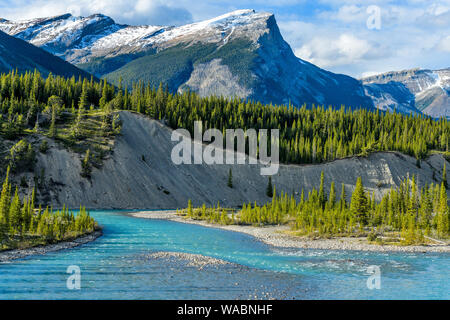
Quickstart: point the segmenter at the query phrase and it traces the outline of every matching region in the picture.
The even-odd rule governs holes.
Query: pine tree
[[[339,202],[340,209],[341,211],[347,208],[346,193],[344,184],[342,183],[341,189],[340,204]]]
[[[89,178],[91,174],[92,168],[90,161],[90,149],[87,149],[85,156],[82,162],[82,165],[81,176],[88,178]]]
[[[446,235],[448,233],[449,229],[449,210],[448,205],[447,194],[446,189],[444,185],[444,182],[442,182],[441,185],[439,197],[439,206],[437,216],[437,224],[436,228],[438,235],[442,237]]]
[[[268,184],[266,190],[266,195],[271,198],[272,198],[274,194],[273,192],[273,188],[271,176],[269,176],[268,180]]]
[[[21,230],[22,224],[21,204],[20,199],[18,193],[18,188],[16,188],[15,193],[13,199],[11,203],[9,214],[10,220],[10,228],[12,232],[13,233],[14,233]]]
[[[190,198],[188,201],[187,216],[188,218],[192,218],[193,216],[193,211],[192,202]]]
[[[321,175],[320,181],[319,194],[319,201],[322,207],[324,207],[327,200],[324,189],[324,173],[322,170]]]
[[[232,170],[230,167],[229,171],[227,185],[229,188],[233,188],[232,175]]]
[[[334,180],[331,184],[330,188],[329,199],[328,204],[329,202],[329,207],[330,209],[334,208],[336,202],[336,198],[335,187]]]
[[[53,105],[52,109],[51,122],[51,123],[48,134],[50,138],[55,138],[57,133],[56,124],[56,109]]]
[[[2,225],[4,229],[9,227],[9,210],[11,198],[10,189],[9,179],[10,167],[8,166],[5,179],[3,183],[0,199],[0,228]]]
[[[446,175],[446,160],[444,163],[442,177],[442,182],[444,183],[444,187],[447,189],[448,189],[448,185]]]
[[[361,228],[367,223],[368,213],[368,202],[366,194],[363,186],[361,177],[358,177],[356,184],[356,186],[351,198],[350,210],[356,218],[359,223]]]

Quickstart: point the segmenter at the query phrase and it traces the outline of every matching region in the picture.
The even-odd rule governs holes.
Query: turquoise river
[[[104,235],[95,241],[75,248],[0,264],[0,299],[272,299],[450,299],[450,254],[400,253],[383,253],[277,248],[266,245],[245,234],[168,221],[132,218],[119,211],[95,211],[91,213],[104,228]],[[155,259],[149,254],[161,251],[179,252],[199,254],[225,260],[233,264],[197,266],[175,259]],[[78,266],[81,271],[81,290],[68,290],[66,283],[70,274],[66,273],[68,266]],[[379,266],[381,285],[380,289],[368,289],[368,266]]]

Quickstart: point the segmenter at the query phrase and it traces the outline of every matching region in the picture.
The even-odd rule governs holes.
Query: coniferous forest
[[[403,245],[422,244],[427,242],[427,237],[432,237],[444,239],[450,235],[450,221],[447,194],[443,181],[441,185],[435,184],[429,185],[419,190],[414,177],[410,179],[405,179],[400,186],[385,194],[380,202],[376,203],[375,196],[367,193],[360,178],[356,181],[356,186],[351,196],[351,201],[347,203],[345,189],[343,184],[340,199],[336,197],[336,186],[332,181],[328,196],[324,190],[323,172],[319,190],[314,189],[306,194],[302,189],[300,201],[296,200],[294,196],[281,192],[278,196],[274,190],[272,200],[268,203],[261,206],[255,203],[244,204],[241,210],[221,208],[219,203],[211,209],[205,205],[199,208],[193,208],[190,200],[187,208],[178,213],[185,214],[187,218],[207,221],[211,223],[226,224],[243,224],[259,226],[288,224],[292,226],[293,234],[312,237],[353,236],[367,236],[369,241],[386,242],[398,242]]]
[[[420,161],[432,152],[449,152],[450,125],[446,119],[435,120],[422,115],[410,116],[394,113],[373,112],[363,109],[316,107],[273,106],[251,101],[218,97],[201,97],[191,92],[171,93],[161,84],[157,89],[141,83],[133,84],[132,88],[115,87],[104,81],[97,82],[92,79],[61,78],[50,75],[45,79],[37,72],[21,74],[11,72],[0,76],[0,132],[3,139],[14,142],[3,164],[4,169],[8,166],[13,170],[23,170],[33,165],[34,146],[26,140],[28,135],[36,134],[60,141],[66,146],[83,154],[81,177],[89,178],[92,165],[100,162],[106,151],[100,147],[108,144],[104,138],[120,134],[120,121],[115,111],[127,110],[143,114],[162,121],[173,128],[186,128],[192,133],[194,121],[203,120],[204,128],[233,129],[280,129],[280,160],[284,163],[320,163],[355,155],[364,155],[378,151],[397,151],[414,156]],[[430,186],[418,191],[414,179],[405,181],[399,188],[385,195],[379,204],[365,191],[359,179],[351,202],[347,203],[344,196],[337,200],[334,183],[328,196],[324,194],[322,178],[321,188],[302,195],[300,202],[284,194],[279,195],[270,188],[267,193],[274,197],[272,202],[260,207],[256,204],[245,204],[236,217],[220,207],[195,209],[190,204],[187,210],[189,216],[225,223],[236,220],[240,223],[259,224],[290,223],[297,233],[312,235],[350,234],[372,230],[371,237],[389,231],[402,233],[404,241],[410,243],[421,242],[426,235],[446,237],[449,229],[446,186]],[[33,196],[21,202],[17,194],[12,195],[6,178],[1,213],[3,230],[9,230],[9,236],[28,232],[52,239],[62,239],[72,232],[85,232],[92,229],[94,222],[84,212],[79,217],[86,220],[82,226],[66,209],[55,213],[48,209],[30,215],[34,210]],[[43,154],[48,147],[45,139],[38,148]],[[99,137],[97,145],[82,143],[88,140],[93,141]],[[234,187],[230,171],[228,187]],[[6,200],[14,196],[11,204]]]
[[[43,210],[40,206],[36,209],[35,200],[35,190],[33,189],[31,194],[20,200],[17,186],[13,192],[9,177],[10,170],[8,167],[6,176],[2,186],[0,198],[0,250],[15,248],[22,248],[39,245],[42,245],[75,238],[79,236],[93,232],[97,227],[95,220],[91,217],[84,207],[81,207],[79,213],[76,215],[64,207],[60,210],[55,211],[47,207]]]
[[[44,80],[38,72],[22,74],[12,72],[0,76],[1,133],[5,137],[11,139],[22,136],[27,130],[39,126],[39,117],[45,116],[50,119],[47,128],[39,128],[51,137],[65,136],[65,141],[69,146],[82,138],[80,119],[87,114],[104,111],[98,125],[107,131],[114,133],[120,125],[117,117],[112,116],[113,110],[129,110],[144,114],[164,122],[173,128],[187,128],[192,134],[194,121],[202,120],[204,129],[217,128],[221,130],[236,128],[249,129],[280,129],[280,160],[284,163],[320,163],[355,155],[366,155],[371,152],[380,151],[399,151],[422,159],[432,151],[449,152],[450,125],[446,119],[435,120],[421,115],[409,116],[396,113],[373,112],[363,109],[352,109],[342,106],[339,110],[323,107],[314,107],[309,109],[305,107],[263,105],[257,102],[211,96],[204,98],[190,92],[172,94],[162,84],[156,89],[142,83],[135,84],[128,91],[120,85],[116,88],[105,81],[97,82],[92,79],[82,79],[55,77],[51,75]],[[57,123],[67,122],[68,128],[61,133],[56,132]]]

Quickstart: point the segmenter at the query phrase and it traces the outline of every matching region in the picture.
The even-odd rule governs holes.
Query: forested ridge
[[[449,152],[450,123],[445,119],[435,120],[428,117],[368,111],[363,109],[352,110],[343,106],[338,110],[322,107],[304,107],[263,105],[257,102],[219,97],[201,97],[194,93],[171,93],[162,84],[156,89],[142,83],[134,84],[132,88],[114,87],[105,81],[97,82],[92,79],[54,77],[50,75],[45,79],[37,72],[0,74],[0,131],[3,143],[11,145],[2,163],[14,172],[32,169],[35,151],[46,153],[48,145],[43,136],[62,142],[65,146],[83,154],[81,176],[89,179],[92,165],[101,161],[110,148],[107,137],[120,133],[120,123],[116,111],[127,110],[143,114],[161,121],[173,128],[187,128],[192,134],[194,121],[202,120],[205,128],[217,128],[223,131],[230,128],[280,129],[280,158],[283,163],[319,163],[355,155],[365,155],[377,151],[399,151],[416,157],[418,161],[433,152]],[[429,186],[419,191],[414,180],[405,182],[396,190],[391,190],[378,205],[362,188],[362,182],[358,181],[350,203],[345,203],[345,197],[339,201],[335,199],[334,184],[327,199],[323,192],[323,180],[319,191],[311,190],[307,198],[303,193],[300,203],[284,194],[278,195],[269,185],[267,194],[273,198],[272,202],[260,207],[256,204],[245,204],[239,215],[239,222],[255,224],[291,222],[296,233],[327,235],[352,233],[356,230],[363,231],[370,227],[375,234],[386,230],[402,233],[404,241],[411,243],[420,242],[426,234],[445,238],[448,234],[448,210],[445,186]],[[82,216],[90,222],[80,230],[76,225],[76,219],[65,209],[55,213],[50,209],[34,211],[34,196],[20,200],[17,191],[13,194],[6,178],[0,203],[0,214],[4,238],[28,233],[41,236],[45,239],[62,239],[74,233],[93,229],[93,222],[82,209]],[[196,216],[228,223],[230,217],[217,208],[212,208],[208,215],[203,207]],[[41,141],[37,151],[29,137]],[[232,175],[230,171],[227,187],[233,188]],[[43,178],[36,180],[35,186],[40,187],[39,181],[46,181],[42,171]],[[353,196],[361,200],[357,206]],[[61,231],[62,226],[68,227]]]
[[[129,110],[144,114],[167,123],[172,128],[186,128],[193,134],[193,121],[202,120],[205,128],[216,128],[223,130],[230,128],[280,129],[280,160],[285,163],[319,163],[355,155],[364,155],[376,151],[399,151],[422,159],[432,151],[449,152],[450,125],[446,119],[435,120],[421,115],[409,116],[396,113],[373,112],[362,109],[353,110],[343,107],[339,110],[322,107],[314,107],[310,110],[305,107],[263,105],[257,102],[219,97],[201,97],[194,93],[171,93],[161,84],[158,89],[139,83],[135,84],[128,91],[120,85],[116,88],[105,81],[97,82],[92,79],[83,79],[55,77],[51,75],[44,80],[38,72],[22,74],[11,72],[0,76],[1,134],[8,138],[22,136],[26,130],[35,127],[40,114],[47,114],[53,119],[63,109],[74,116],[66,118],[70,121],[72,138],[77,139],[76,119],[86,114],[106,110],[109,115],[101,126],[113,126],[111,114],[114,110]],[[45,133],[52,136],[51,125]]]

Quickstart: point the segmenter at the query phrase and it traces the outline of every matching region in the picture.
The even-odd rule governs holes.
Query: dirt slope
[[[267,177],[260,176],[259,165],[236,165],[232,166],[234,188],[227,187],[229,165],[174,165],[170,158],[172,147],[176,142],[171,142],[171,130],[159,122],[128,112],[120,112],[123,123],[122,135],[116,138],[113,156],[106,160],[101,170],[94,167],[91,180],[80,177],[80,157],[54,145],[47,154],[38,154],[37,173],[43,167],[50,185],[50,195],[54,206],[59,207],[64,203],[70,207],[76,207],[82,204],[90,208],[153,209],[186,207],[189,197],[196,206],[205,203],[210,204],[219,202],[225,206],[237,206],[249,201],[265,202],[269,200],[265,194],[267,183]],[[335,181],[339,195],[341,182],[345,185],[349,195],[358,176],[362,177],[365,186],[379,196],[409,174],[418,176],[420,185],[433,182],[433,170],[436,179],[440,180],[444,159],[439,155],[434,155],[422,163],[420,170],[414,158],[396,153],[377,153],[365,158],[351,158],[320,165],[282,165],[278,174],[272,178],[278,191],[295,192],[299,195],[302,187],[307,191],[319,186],[321,170],[324,171],[327,189],[331,181]]]

